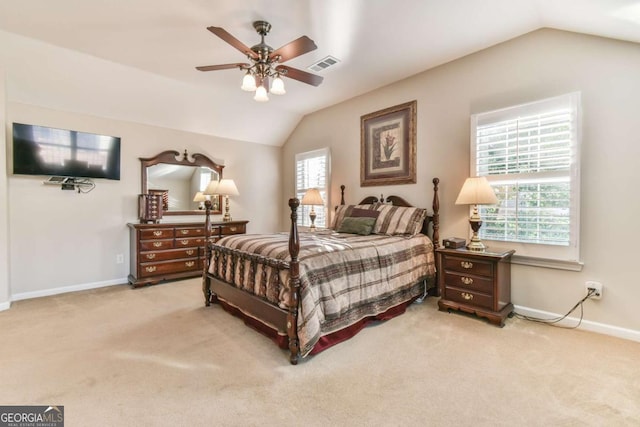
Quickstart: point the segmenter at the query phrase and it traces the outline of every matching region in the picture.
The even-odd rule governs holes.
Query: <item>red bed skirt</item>
[[[346,328],[334,332],[325,336],[321,337],[309,354],[314,355],[330,347],[347,340],[354,336],[361,330],[369,324],[375,322],[385,321],[404,313],[409,305],[415,301],[417,297],[405,302],[390,308],[384,312],[374,316],[365,317],[356,323]],[[270,338],[281,348],[288,349],[288,336],[280,333],[270,326],[252,317],[247,315],[237,308],[225,302],[224,300],[218,299],[218,303],[227,311],[238,317],[242,318],[245,323]]]

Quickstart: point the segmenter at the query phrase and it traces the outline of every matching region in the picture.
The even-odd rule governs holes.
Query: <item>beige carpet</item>
[[[406,314],[387,322],[367,328],[353,339],[291,367],[288,354],[217,306],[203,307],[199,278],[133,290],[126,285],[16,302],[10,310],[0,313],[0,404],[64,405],[66,426],[329,426],[389,426],[393,425],[466,426],[640,426],[640,344],[587,332],[560,329],[511,318],[502,330],[469,316],[439,312],[434,299],[410,307]]]

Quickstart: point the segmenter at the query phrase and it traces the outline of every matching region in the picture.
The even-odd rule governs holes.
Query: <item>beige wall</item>
[[[453,204],[464,179],[469,175],[469,120],[471,114],[581,90],[583,113],[581,224],[581,258],[585,266],[581,273],[517,265],[512,268],[512,301],[522,308],[564,314],[584,295],[584,281],[597,280],[604,284],[604,295],[601,301],[586,301],[585,317],[596,331],[601,324],[610,329],[623,328],[636,338],[640,337],[640,316],[637,309],[640,293],[633,267],[636,255],[631,247],[640,235],[640,224],[634,219],[640,207],[634,186],[640,177],[637,161],[640,156],[640,78],[640,45],[553,30],[540,30],[444,65],[305,117],[283,147],[284,182],[283,203],[294,193],[293,160],[296,153],[328,146],[332,153],[331,195],[333,204],[339,203],[339,185],[347,185],[347,202],[355,202],[366,195],[397,194],[420,206],[431,206],[431,177],[441,178],[441,237],[466,236],[468,232],[467,209]],[[417,124],[418,155],[416,184],[384,187],[359,187],[360,115],[415,99],[418,103]]]
[[[45,178],[10,174],[8,180],[8,206],[0,214],[0,225],[3,214],[8,211],[9,223],[9,249],[11,296],[20,298],[40,295],[67,288],[98,286],[125,282],[129,271],[129,232],[126,223],[137,222],[137,196],[141,190],[139,157],[149,157],[165,150],[173,150],[204,154],[225,165],[224,177],[234,179],[241,195],[231,200],[231,213],[235,219],[249,219],[248,232],[266,232],[278,228],[279,212],[272,202],[281,199],[280,162],[280,148],[225,139],[150,126],[59,111],[28,105],[9,102],[7,109],[6,134],[10,142],[10,124],[15,121],[117,136],[121,137],[121,181],[95,180],[96,188],[88,194],[79,194],[74,191],[62,191],[59,187],[41,184]],[[167,217],[161,222],[205,220],[203,216]],[[125,264],[116,264],[116,254],[124,254]],[[2,180],[7,174],[0,176],[0,198],[2,195]],[[10,144],[7,144],[7,158],[11,155]]]
[[[9,249],[8,234],[9,227],[7,206],[8,204],[7,186],[8,182],[6,173],[8,162],[0,161],[0,310],[8,308],[10,299],[9,280],[9,257],[8,253]],[[2,66],[0,66],[0,129],[4,129],[6,121],[5,118],[6,100],[5,93],[5,75]],[[0,132],[0,153],[6,152],[6,138],[4,132]]]

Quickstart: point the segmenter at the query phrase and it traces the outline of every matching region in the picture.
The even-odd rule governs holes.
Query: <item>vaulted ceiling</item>
[[[136,83],[129,103],[140,97],[140,118],[127,111],[130,120],[235,139],[280,146],[304,115],[537,29],[547,27],[631,41],[640,43],[640,2],[628,0],[399,0],[170,0],[29,0],[0,2],[0,31],[26,37],[25,46],[35,40],[51,46],[81,53],[103,69],[112,68],[120,86]],[[268,103],[256,103],[250,94],[239,89],[243,73],[237,69],[199,73],[194,67],[203,65],[247,62],[243,54],[205,29],[209,26],[220,26],[249,47],[261,41],[251,24],[256,20],[266,20],[273,26],[265,42],[276,49],[304,34],[316,42],[318,49],[293,59],[285,64],[306,71],[311,64],[330,55],[341,62],[319,73],[325,80],[318,88],[285,78],[287,94],[272,97]],[[37,102],[29,91],[35,80],[55,71],[56,64],[46,57],[16,59],[13,51],[13,57],[3,60],[22,65],[9,65],[9,97],[21,102]],[[92,73],[103,81],[109,79],[79,62],[76,66],[79,82],[81,73]],[[74,109],[66,105],[55,106],[55,97],[38,95],[45,106]],[[115,91],[106,90],[100,95],[106,104]],[[20,77],[28,66],[34,77],[29,80]],[[113,112],[85,111],[92,114],[118,116],[114,108]],[[142,101],[154,92],[158,98]]]

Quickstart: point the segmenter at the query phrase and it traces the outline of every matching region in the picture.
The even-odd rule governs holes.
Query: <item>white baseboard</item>
[[[121,279],[116,279],[105,281],[82,284],[35,291],[20,293],[12,295],[10,300],[15,301],[48,296],[65,293],[86,290],[116,285],[120,285],[128,283],[128,278],[123,278]]]
[[[8,310],[10,308],[11,302],[9,301],[5,302],[0,303],[0,311]]]
[[[628,329],[606,324],[585,320],[583,319],[578,329],[594,332],[634,341],[640,342],[640,331]],[[549,318],[557,318],[562,316],[562,315],[516,305],[514,308],[517,313],[527,316],[546,319]],[[566,326],[574,326],[578,323],[580,319],[575,317],[568,317],[557,323],[557,325]]]

